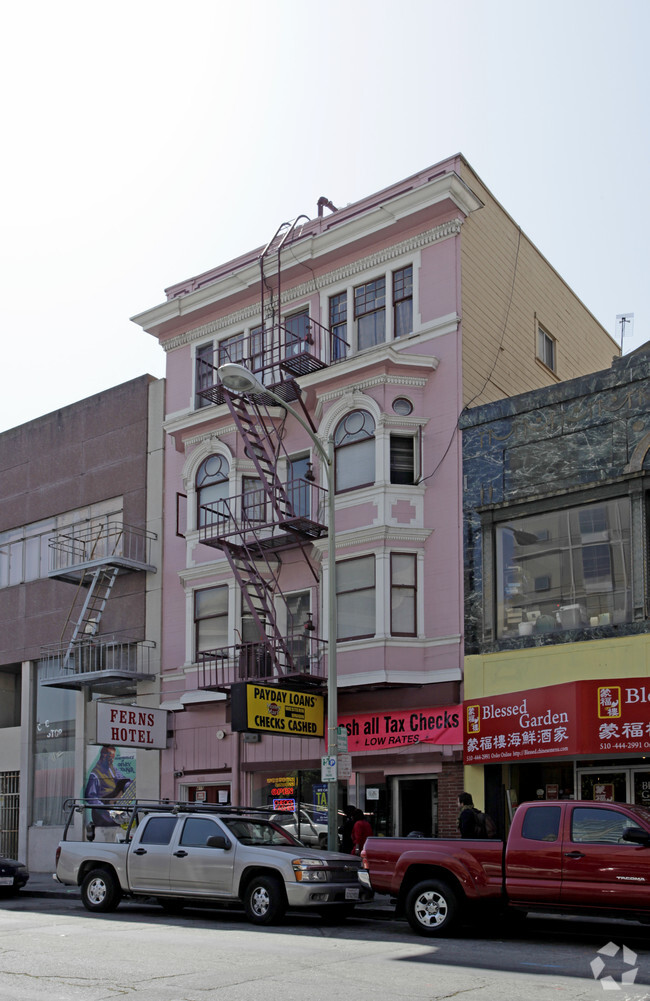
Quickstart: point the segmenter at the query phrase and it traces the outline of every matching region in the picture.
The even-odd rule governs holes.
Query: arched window
[[[345,416],[337,425],[334,436],[335,456],[336,491],[341,492],[373,484],[375,480],[375,423],[373,417],[365,410],[354,410]]]
[[[197,526],[201,528],[206,522],[206,511],[202,509],[206,506],[228,497],[229,489],[228,483],[229,469],[229,463],[225,457],[215,454],[207,457],[198,468],[195,481],[197,504]]]

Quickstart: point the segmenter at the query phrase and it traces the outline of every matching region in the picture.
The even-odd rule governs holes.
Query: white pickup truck
[[[249,920],[257,924],[269,924],[280,919],[287,908],[312,908],[330,917],[344,917],[353,911],[355,903],[371,899],[374,894],[357,880],[362,860],[353,856],[306,847],[269,817],[268,811],[189,804],[135,802],[129,810],[121,840],[115,843],[69,839],[69,834],[82,827],[88,804],[79,799],[68,804],[70,812],[62,840],[57,848],[55,878],[61,883],[80,886],[83,905],[90,911],[113,911],[123,897],[155,898],[167,912],[177,912],[193,902],[212,903],[242,901]]]

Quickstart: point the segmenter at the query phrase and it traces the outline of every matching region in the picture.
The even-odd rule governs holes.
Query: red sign
[[[355,752],[397,747],[425,743],[445,745],[460,745],[463,741],[462,718],[462,706],[434,707],[412,710],[385,711],[343,716],[339,716],[339,726],[345,726],[348,734],[348,752]]]
[[[630,679],[579,681],[469,701],[464,706],[465,748],[464,759],[466,764],[585,754],[647,753],[650,748],[650,679]]]
[[[296,803],[295,799],[277,799],[273,799],[273,809],[278,812],[295,812],[296,808]]]

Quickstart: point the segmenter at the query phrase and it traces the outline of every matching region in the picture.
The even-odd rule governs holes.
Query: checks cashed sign
[[[468,701],[464,704],[464,760],[468,764],[583,754],[601,754],[644,752],[650,751],[650,679],[628,679],[580,681]]]

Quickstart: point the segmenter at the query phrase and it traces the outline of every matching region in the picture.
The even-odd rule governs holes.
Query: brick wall
[[[464,788],[464,775],[462,761],[453,763],[444,764],[441,772],[438,776],[438,837],[458,837],[457,819],[458,815],[457,798]]]

